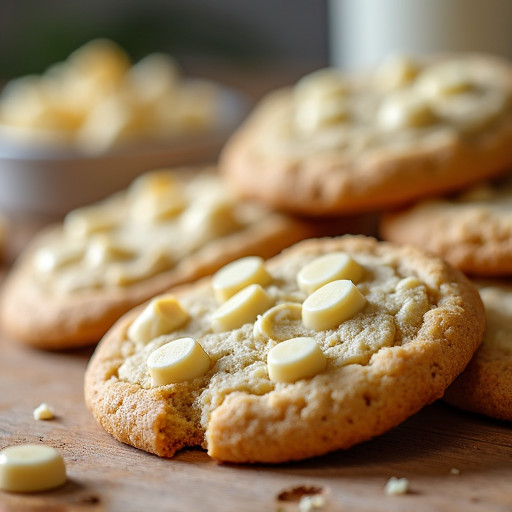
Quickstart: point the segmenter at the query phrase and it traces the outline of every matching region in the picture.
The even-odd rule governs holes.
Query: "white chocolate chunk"
[[[297,282],[300,289],[309,295],[329,282],[342,279],[349,279],[355,283],[359,282],[362,278],[364,274],[364,268],[355,261],[348,253],[336,252],[321,256],[312,261],[300,270],[297,276]]]
[[[280,382],[291,383],[304,378],[309,378],[321,372],[326,368],[327,360],[321,349],[313,338],[305,337],[299,337],[290,339],[278,344],[269,351],[267,358],[267,365],[270,379],[274,382]]]
[[[447,122],[456,126],[459,131],[464,132],[471,132],[480,131],[498,118],[508,107],[509,99],[505,91],[498,89],[490,89],[486,91],[478,94],[461,94],[439,99],[433,103],[433,107],[440,118]]]
[[[163,170],[161,171],[153,171],[140,176],[130,185],[129,193],[132,202],[131,209],[131,216],[134,220],[142,222],[152,223],[167,219],[174,217],[183,211],[187,205],[187,199],[184,187],[172,174],[167,171]]]
[[[390,130],[395,130],[407,128],[416,128],[426,126],[435,123],[437,119],[427,99],[411,90],[400,90],[388,96],[384,99],[377,112],[377,122],[383,129]]]
[[[343,322],[351,318],[365,307],[367,300],[350,280],[336,280],[325,285],[317,290],[304,301],[302,311],[302,319],[305,326],[316,331],[321,331],[335,328]]]
[[[254,332],[255,336],[263,336],[277,340],[283,340],[278,332],[295,321],[300,321],[302,317],[302,305],[299,303],[294,303],[288,302],[286,303],[278,304],[267,311],[256,320],[254,327]]]
[[[189,319],[189,315],[174,296],[170,295],[165,295],[154,298],[145,308],[129,327],[127,331],[128,338],[133,341],[140,343],[146,343],[161,335],[173,332],[184,324]]]
[[[180,73],[177,63],[171,56],[161,53],[153,53],[148,55],[132,66],[127,72],[124,78],[125,83],[127,87],[135,96],[138,100],[148,104],[153,104],[167,96],[175,97],[177,88],[180,78]]]
[[[271,277],[265,269],[263,259],[255,256],[244,257],[228,264],[215,273],[212,279],[212,286],[215,296],[219,302],[224,302],[241,290],[252,284],[258,284],[265,286],[270,283]]]
[[[193,338],[188,337],[174,340],[164,345],[150,354],[147,360],[148,369],[151,376],[152,386],[158,386],[187,381],[202,376],[208,371],[210,364],[210,358],[199,343]]]
[[[211,316],[213,331],[220,332],[236,329],[247,323],[255,321],[258,315],[267,310],[272,304],[272,299],[259,284],[251,284],[234,295],[220,306]]]
[[[46,403],[41,403],[33,412],[33,416],[35,420],[49,420],[54,418],[55,416],[52,408]]]
[[[377,70],[376,77],[377,85],[384,90],[393,90],[410,84],[418,74],[419,70],[419,65],[409,57],[404,55],[397,55],[399,54],[390,56],[386,59],[383,62]]]
[[[121,244],[112,238],[107,236],[102,236],[100,235],[93,238],[88,245],[86,250],[85,259],[88,265],[95,267],[101,266],[111,262],[127,260],[132,258],[135,256],[135,252],[131,249]]]
[[[346,121],[349,116],[349,112],[348,105],[345,99],[327,97],[305,101],[298,105],[295,114],[295,122],[299,130],[310,133],[325,127],[331,126]]]
[[[183,214],[181,218],[181,228],[190,236],[202,240],[203,243],[216,237],[224,236],[237,230],[240,228],[240,224],[235,215],[234,206],[232,202],[227,199],[214,198],[210,201],[204,201],[189,208]]]
[[[297,104],[320,98],[332,97],[339,98],[345,97],[348,92],[348,85],[340,73],[334,69],[328,68],[324,68],[311,73],[305,76],[298,81],[294,88],[295,100]]]
[[[462,63],[451,62],[432,68],[419,76],[417,83],[415,85],[416,89],[423,95],[433,99],[465,93],[475,88],[475,82],[471,75],[470,70]]]
[[[128,286],[170,269],[174,263],[173,258],[164,249],[158,248],[154,248],[146,253],[143,253],[141,257],[132,261],[113,264],[106,269],[105,276],[105,281],[108,285],[123,286]]]
[[[67,480],[65,464],[61,454],[54,448],[44,445],[34,445],[29,444],[9,447],[0,452],[0,488],[7,491],[16,492],[35,492],[47,490],[63,485]]]
[[[37,269],[42,272],[52,272],[69,264],[79,261],[84,256],[84,244],[80,242],[68,241],[65,244],[42,247],[35,252],[34,264]]]
[[[115,95],[103,99],[95,105],[88,114],[76,136],[77,142],[82,150],[92,154],[101,153],[109,150],[119,143],[134,139],[144,132],[147,120],[142,109],[120,97]]]
[[[64,220],[64,228],[67,233],[74,236],[83,238],[87,237],[91,234],[100,231],[110,230],[119,225],[121,220],[119,217],[119,210],[115,208],[106,207],[96,206],[87,206],[76,209],[67,214]]]

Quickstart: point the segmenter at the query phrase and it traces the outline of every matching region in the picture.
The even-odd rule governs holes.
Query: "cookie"
[[[371,73],[344,74],[333,69],[322,69],[304,77],[293,86],[272,92],[257,105],[253,113],[228,141],[220,156],[220,168],[240,194],[246,197],[256,197],[279,209],[319,216],[373,211],[395,207],[420,198],[459,189],[484,178],[497,175],[512,163],[512,111],[511,106],[512,68],[508,61],[484,55],[460,54],[434,58],[424,62],[402,57],[393,58]]]
[[[434,252],[467,274],[478,276],[512,276],[512,212],[509,207],[512,197],[512,175],[500,179],[479,184],[459,194],[453,196],[423,201],[408,208],[393,212],[389,212],[381,216],[379,230],[382,238],[398,243],[410,243]]]
[[[481,341],[486,319],[478,292],[466,277],[443,261],[413,247],[401,247],[369,237],[349,236],[304,240],[264,263],[255,256],[238,260],[199,282],[179,287],[126,314],[111,328],[95,350],[85,374],[85,401],[100,425],[118,440],[163,457],[170,457],[178,450],[190,446],[203,446],[215,460],[240,463],[277,462],[303,459],[350,446],[383,433],[440,396],[466,365]]]
[[[129,188],[102,201],[71,211],[60,225],[52,226],[38,234],[22,254],[6,280],[0,305],[0,318],[7,335],[36,347],[58,349],[95,343],[124,312],[171,286],[190,281],[211,273],[230,261],[248,254],[255,254],[266,257],[276,254],[283,248],[316,232],[311,224],[272,212],[257,203],[235,200],[213,168],[201,170],[192,168],[149,172],[136,179]]]
[[[465,370],[447,390],[444,399],[451,404],[466,410],[477,412],[494,418],[512,421],[512,385],[510,379],[512,368],[512,284],[497,283],[488,283],[480,287],[480,292],[486,311],[487,323],[483,342]]]

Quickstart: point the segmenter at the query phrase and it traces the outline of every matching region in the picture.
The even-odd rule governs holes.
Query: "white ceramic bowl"
[[[10,214],[42,214],[48,216],[60,216],[75,208],[100,199],[127,186],[134,178],[144,171],[163,167],[176,166],[206,162],[214,162],[223,143],[247,113],[247,105],[244,97],[233,89],[223,88],[219,109],[218,123],[209,133],[192,137],[180,137],[164,142],[125,146],[99,155],[85,155],[71,148],[29,144],[14,135],[12,130],[0,130],[0,210]]]

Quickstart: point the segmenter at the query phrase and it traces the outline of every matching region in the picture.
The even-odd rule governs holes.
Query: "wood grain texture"
[[[82,377],[90,352],[44,353],[20,346],[2,337],[0,341],[1,360],[0,367],[0,448],[21,443],[45,443],[60,449],[67,463],[69,482],[56,491],[29,495],[0,492],[0,512],[46,511],[205,511],[220,512],[298,510],[297,502],[280,500],[279,494],[302,486],[323,489],[329,511],[407,512],[412,511],[507,511],[512,509],[512,432],[508,424],[461,412],[442,403],[431,405],[386,435],[350,449],[299,463],[271,466],[218,465],[201,450],[185,450],[172,459],[161,459],[117,442],[98,426],[85,408],[82,397]],[[390,476],[407,477],[410,482],[410,493],[403,496],[385,496],[384,487]],[[32,410],[44,400],[53,405],[58,416],[53,421],[35,421],[32,416]],[[457,468],[461,474],[451,475],[451,468]]]

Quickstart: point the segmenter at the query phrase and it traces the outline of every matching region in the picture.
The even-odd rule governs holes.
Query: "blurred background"
[[[312,69],[326,64],[328,60],[327,0],[261,0],[254,2],[242,2],[238,0],[90,0],[86,2],[75,0],[50,0],[43,2],[36,0],[0,1],[0,74],[2,78],[41,72],[51,64],[64,59],[74,50],[93,38],[106,37],[115,41],[128,51],[133,60],[137,60],[151,52],[162,51],[172,54],[185,66],[194,67],[201,65],[203,69],[236,67],[245,68],[266,66],[278,69],[284,65],[289,68]]]
[[[12,78],[40,74],[90,41],[99,38],[109,38],[126,51],[133,63],[157,51],[175,57],[185,75],[217,80],[231,94],[229,106],[218,100],[211,103],[220,109],[209,117],[216,120],[228,111],[229,122],[223,119],[222,127],[213,123],[202,132],[204,140],[190,138],[189,146],[173,132],[165,132],[168,152],[140,153],[140,162],[127,153],[124,160],[108,160],[109,148],[117,149],[116,142],[136,142],[137,104],[131,111],[115,105],[117,116],[111,114],[112,101],[100,104],[104,117],[85,133],[100,136],[107,127],[111,131],[100,151],[83,153],[84,145],[66,160],[50,146],[32,144],[37,139],[55,135],[51,122],[55,111],[63,109],[62,92],[54,93],[51,106],[47,101],[48,91],[40,86],[15,91],[14,100],[0,112],[15,111],[16,123],[5,123],[6,116],[0,117],[0,127],[7,136],[0,139],[0,208],[15,209],[47,210],[49,205],[62,212],[124,186],[136,174],[153,167],[215,160],[226,139],[260,98],[268,91],[295,82],[307,73],[330,64],[345,69],[370,68],[392,53],[421,54],[448,51],[490,52],[512,57],[512,33],[508,25],[512,15],[512,0],[262,0],[247,2],[235,0],[91,0],[3,0],[0,4],[0,85]],[[186,102],[175,96],[169,112],[156,100],[151,116],[171,119]],[[81,88],[78,100],[73,107],[97,121],[96,111],[85,104]],[[198,101],[188,99],[190,111],[181,118],[197,123]],[[90,125],[81,118],[69,133],[80,138]],[[243,100],[241,108],[232,108],[233,100],[239,91]],[[17,123],[24,115],[33,123]],[[87,184],[77,182],[78,176],[89,179]],[[84,79],[74,81],[82,87]],[[154,82],[152,75],[146,82]]]

